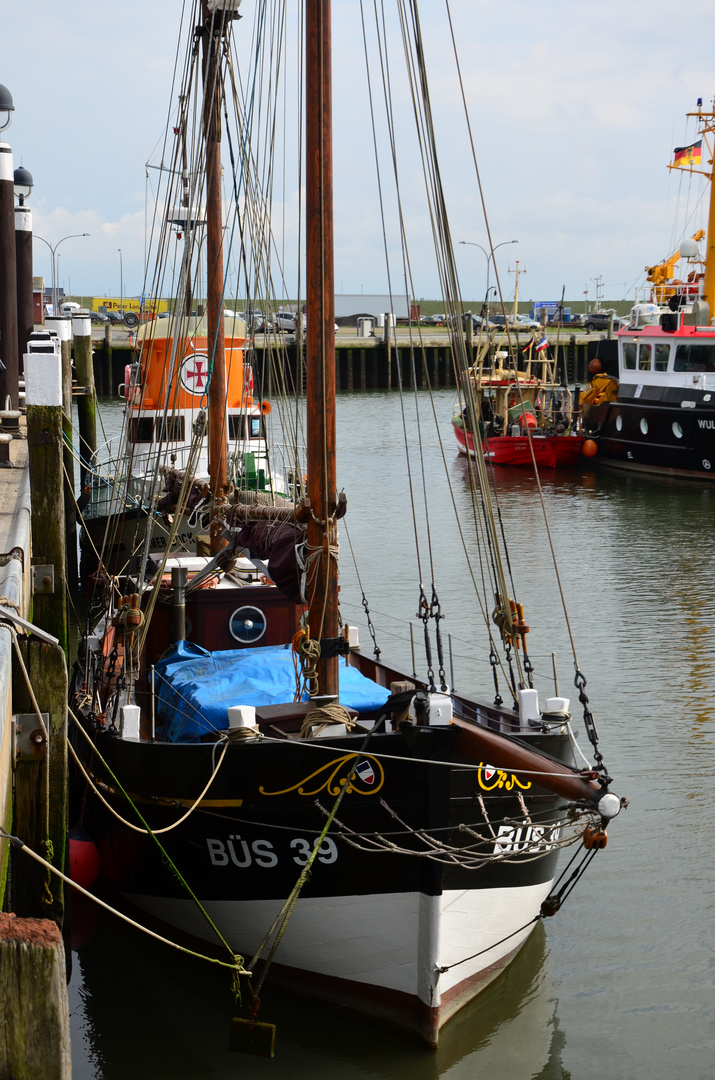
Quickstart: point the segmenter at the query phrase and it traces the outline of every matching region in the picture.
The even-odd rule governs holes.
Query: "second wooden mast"
[[[306,0],[306,243],[307,261],[306,358],[307,458],[308,491],[312,512],[308,525],[309,570],[308,575],[309,624],[311,637],[323,641],[318,680],[320,695],[338,695],[338,658],[324,655],[331,650],[328,643],[338,638],[338,599],[335,386],[332,121],[331,38],[331,0]]]
[[[210,13],[208,0],[202,0],[203,38],[203,68],[204,90],[203,120],[206,154],[207,345],[210,376],[208,413],[209,473],[214,496],[219,500],[224,494],[227,482],[226,380],[225,338],[223,313],[224,295],[223,224],[221,189],[221,107],[222,90],[220,72],[221,47],[225,29],[234,13],[221,10]],[[211,549],[216,552],[223,544],[218,529],[211,529]]]

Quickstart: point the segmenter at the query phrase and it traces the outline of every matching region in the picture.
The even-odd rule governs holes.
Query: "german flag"
[[[674,153],[674,167],[683,167],[687,168],[701,164],[702,158],[702,140],[701,140],[689,146],[675,148]]]

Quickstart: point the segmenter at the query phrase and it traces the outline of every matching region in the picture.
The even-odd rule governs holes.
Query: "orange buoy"
[[[590,826],[585,829],[583,836],[583,841],[584,847],[588,850],[596,849],[599,850],[606,847],[608,838],[605,830]]]
[[[270,401],[264,400],[261,402],[260,409],[262,414],[267,415],[271,412],[272,408]]]
[[[597,443],[593,439],[588,439],[583,443],[582,452],[585,457],[590,458],[596,456],[598,449]]]
[[[69,875],[72,881],[86,889],[90,888],[96,881],[100,871],[100,858],[98,848],[81,825],[77,825],[69,831]]]

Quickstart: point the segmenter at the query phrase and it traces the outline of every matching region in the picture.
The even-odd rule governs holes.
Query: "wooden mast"
[[[213,363],[209,389],[208,427],[209,471],[212,489],[219,499],[222,495],[227,483],[226,418],[226,372],[223,303],[224,276],[221,183],[221,103],[220,52],[227,15],[222,10],[210,14],[207,0],[202,0],[203,36],[203,75],[205,92],[203,110],[203,119],[206,153],[207,329],[208,364]],[[217,551],[224,544],[213,528],[211,534],[211,550]]]
[[[307,270],[306,349],[307,452],[308,491],[312,512],[308,525],[308,555],[315,554],[308,573],[309,626],[312,639],[333,639],[338,637],[338,608],[337,557],[329,552],[337,550],[336,504],[335,364],[333,233],[332,108],[331,61],[331,0],[306,0],[306,230]],[[336,695],[338,691],[338,658],[320,659],[318,686],[319,695]]]

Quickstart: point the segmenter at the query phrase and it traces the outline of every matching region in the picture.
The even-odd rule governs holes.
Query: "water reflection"
[[[632,806],[613,826],[608,848],[556,919],[533,937],[509,970],[449,1026],[437,1054],[423,1053],[406,1040],[339,1013],[273,995],[265,996],[264,1015],[278,1023],[278,1059],[268,1063],[225,1052],[231,1008],[224,979],[146,944],[129,931],[101,922],[96,939],[77,948],[73,986],[74,1080],[257,1078],[427,1080],[448,1076],[453,1080],[602,1080],[604,1073],[644,1080],[712,1075],[712,958],[704,931],[712,922],[715,863],[709,855],[715,830],[712,776],[715,596],[712,533],[715,489],[590,467],[544,475],[542,483],[578,653],[609,769]],[[339,472],[350,502],[346,521],[385,658],[411,665],[409,636],[396,618],[415,619],[418,583],[405,482],[398,395],[355,394],[340,399]],[[446,619],[443,628],[455,638],[455,683],[490,698],[493,693],[483,628],[453,520],[448,477],[463,521],[470,512],[469,475],[451,443],[451,391],[435,394],[437,414],[443,417],[447,476],[439,449],[424,442],[428,503],[435,531],[435,577]],[[500,470],[500,505],[530,626],[530,651],[539,672],[550,671],[552,650],[557,649],[564,692],[572,698],[577,729],[583,731],[573,691],[573,670],[533,479],[523,470]],[[347,543],[342,541],[341,603],[345,617],[360,626],[364,651],[371,650]]]
[[[439,1048],[433,1052],[417,1047],[412,1041],[338,1011],[266,991],[263,996],[261,1019],[277,1024],[276,1058],[271,1062],[226,1051],[232,1008],[227,976],[149,941],[109,916],[80,909],[77,922],[81,933],[93,935],[73,950],[72,1008],[74,1080],[188,1080],[242,1076],[246,1080],[271,1076],[274,1080],[325,1080],[373,1077],[383,1080],[471,1080],[478,1076],[498,1077],[502,1080],[565,1080],[560,1053],[565,1040],[558,1027],[554,980],[550,973],[545,931],[540,924],[509,969],[478,999],[459,1013],[443,1032]]]

